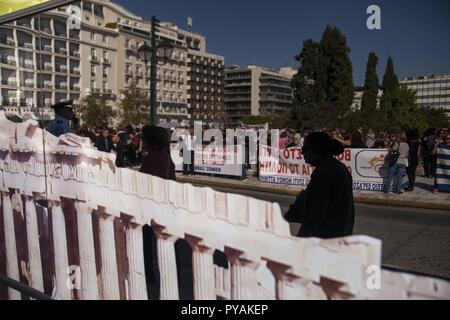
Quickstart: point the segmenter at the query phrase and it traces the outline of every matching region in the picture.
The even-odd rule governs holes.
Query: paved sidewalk
[[[402,194],[385,194],[379,191],[361,191],[355,190],[354,195],[355,201],[364,203],[373,204],[411,207],[446,210],[450,210],[450,193],[444,193],[432,194],[433,179],[417,176],[416,181],[416,186],[414,192],[406,192]],[[200,175],[190,176],[184,176],[180,173],[177,173],[177,181],[182,182],[195,184],[257,191],[296,196],[304,187],[288,185],[261,182],[249,172],[249,177],[243,181],[224,178]]]

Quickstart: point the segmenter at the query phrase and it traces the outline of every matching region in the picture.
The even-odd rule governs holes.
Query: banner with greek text
[[[241,178],[245,177],[245,172],[243,169],[243,150],[241,145],[235,146],[222,146],[218,147],[197,145],[194,151],[194,169],[195,173],[220,175]],[[183,157],[180,152],[180,145],[177,143],[171,143],[171,157],[175,165],[177,171],[183,171]]]
[[[243,157],[242,148],[241,144],[236,146],[222,146],[218,147],[206,146],[196,146],[194,154],[194,169],[196,173],[205,173],[209,174],[230,176],[239,177],[243,177],[244,173],[242,161]]]
[[[301,148],[291,148],[282,150],[260,145],[259,164],[259,177],[260,181],[265,182],[305,186],[309,183],[311,175],[314,169],[311,165],[306,164],[301,153]],[[346,149],[342,155],[335,157],[340,161],[346,165],[353,178],[353,188],[356,190],[370,190],[379,191],[383,189],[383,184],[384,180],[387,176],[387,166],[384,162],[384,158],[388,151],[384,149]]]

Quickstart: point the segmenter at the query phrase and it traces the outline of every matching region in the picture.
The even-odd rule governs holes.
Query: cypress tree
[[[392,113],[392,110],[396,103],[396,99],[399,88],[399,81],[395,73],[394,69],[394,65],[393,61],[391,57],[389,57],[387,64],[386,70],[383,79],[383,87],[384,91],[383,96],[381,102],[381,106],[382,110],[388,114],[389,117]]]
[[[376,71],[378,60],[377,55],[373,52],[369,54],[366,71],[363,97],[362,98],[362,103],[361,110],[368,113],[368,116],[376,110],[377,103],[378,87],[379,89],[378,77]]]
[[[320,63],[323,67],[325,83],[325,117],[328,118],[328,126],[333,127],[338,125],[337,120],[347,114],[353,101],[354,95],[354,88],[352,71],[352,65],[349,56],[350,48],[347,46],[346,39],[339,29],[328,25],[323,34],[320,44]]]
[[[320,59],[319,44],[309,39],[304,41],[302,51],[295,58],[300,64],[299,70],[293,78],[291,82],[294,94],[294,103],[291,112],[291,120],[296,127],[301,128],[299,127],[311,128],[320,120],[318,116],[317,108],[322,105],[325,97],[325,93],[323,87],[323,81],[320,80]]]

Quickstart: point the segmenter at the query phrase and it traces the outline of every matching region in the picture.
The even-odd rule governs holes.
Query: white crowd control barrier
[[[450,283],[442,280],[380,269],[381,257],[381,241],[365,236],[357,236],[329,240],[296,238],[290,235],[288,223],[283,220],[279,205],[247,197],[165,180],[114,166],[114,155],[100,152],[93,148],[82,138],[70,134],[57,138],[45,132],[45,154],[43,146],[43,132],[33,120],[18,124],[9,121],[0,112],[0,272],[15,280],[60,299],[147,299],[143,238],[143,225],[151,226],[156,236],[157,259],[160,275],[160,299],[178,299],[180,292],[174,243],[179,239],[186,239],[192,248],[193,289],[194,299],[423,299],[450,299]],[[226,254],[229,269],[214,265],[213,254],[216,249]],[[20,293],[0,286],[0,299],[21,299]],[[48,198],[48,208],[38,205],[40,198]]]

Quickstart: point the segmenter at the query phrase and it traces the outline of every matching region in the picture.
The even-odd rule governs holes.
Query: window
[[[91,41],[95,41],[95,33],[93,32],[91,32],[90,37]]]
[[[105,50],[103,50],[103,59],[107,59],[108,58],[107,55],[107,51]]]
[[[95,80],[91,80],[91,84],[90,87],[92,90],[95,89]]]
[[[107,90],[107,82],[105,79],[102,83],[102,90],[105,91]]]
[[[94,57],[95,57],[95,48],[91,48],[91,56]]]
[[[103,69],[103,77],[106,78],[107,76],[107,67],[104,66]]]
[[[93,65],[91,65],[91,76],[95,76],[95,66]]]
[[[125,42],[125,48],[129,48],[130,42],[131,41],[127,39]]]
[[[105,35],[103,35],[103,43],[106,44],[107,42],[107,36]]]

